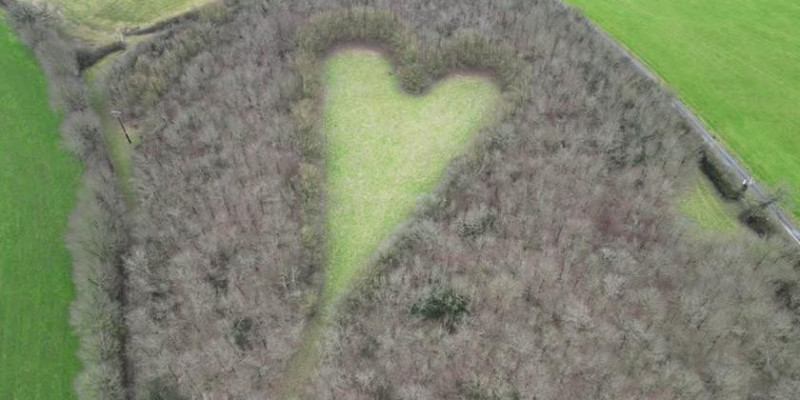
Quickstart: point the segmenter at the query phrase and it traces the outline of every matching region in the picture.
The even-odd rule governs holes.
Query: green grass
[[[733,233],[739,230],[740,226],[735,217],[735,212],[732,208],[725,205],[708,180],[700,176],[694,184],[689,192],[685,194],[681,200],[680,207],[681,211],[698,225],[703,230],[720,233]]]
[[[794,192],[793,214],[800,217],[800,107],[800,2],[793,0],[739,0],[717,1],[687,0],[567,0],[584,9],[587,15],[631,50],[675,90],[681,99],[685,101],[747,166],[757,179],[773,187],[788,185]]]
[[[128,132],[133,143],[128,143],[120,126],[118,120],[111,115],[111,106],[101,85],[95,74],[99,73],[101,65],[97,65],[87,71],[86,80],[88,84],[93,111],[100,117],[108,155],[114,167],[118,184],[129,207],[133,207],[135,203],[132,180],[132,157],[134,148],[139,142],[138,137],[131,128]]]
[[[364,267],[370,256],[395,228],[409,216],[419,198],[433,189],[451,159],[464,151],[473,135],[489,122],[499,96],[499,89],[487,78],[465,75],[450,78],[436,85],[427,95],[420,97],[411,96],[402,91],[389,63],[381,54],[372,51],[352,49],[336,53],[328,60],[325,69],[327,83],[323,126],[327,140],[327,201],[328,263],[325,298],[341,294]]]
[[[80,367],[76,354],[77,342],[68,323],[68,307],[74,296],[70,270],[70,256],[64,244],[64,235],[68,215],[72,207],[81,169],[76,159],[61,147],[58,131],[59,117],[48,109],[45,78],[31,54],[13,35],[0,14],[0,144],[0,399],[44,400],[73,398],[72,381]]]
[[[98,30],[111,31],[124,26],[137,25],[144,25],[161,20],[180,13],[189,9],[193,6],[209,2],[211,0],[48,0],[45,1],[59,7],[70,21]]]

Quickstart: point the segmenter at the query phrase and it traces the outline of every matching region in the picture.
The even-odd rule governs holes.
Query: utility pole
[[[112,110],[110,114],[116,117],[128,142],[130,144],[132,144],[132,140],[128,134],[126,129],[121,118],[122,112],[117,110]]]

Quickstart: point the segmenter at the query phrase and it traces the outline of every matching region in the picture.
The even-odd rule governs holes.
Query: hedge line
[[[738,200],[742,198],[744,194],[742,182],[737,174],[728,167],[715,151],[707,145],[703,147],[700,165],[702,170],[723,197],[730,200]]]

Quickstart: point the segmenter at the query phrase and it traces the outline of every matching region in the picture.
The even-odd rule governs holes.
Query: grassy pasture
[[[450,160],[464,150],[474,134],[489,121],[493,106],[499,98],[499,89],[488,79],[466,75],[449,78],[439,83],[425,96],[415,97],[402,91],[389,63],[381,54],[367,50],[350,49],[331,56],[326,65],[326,95],[323,113],[323,126],[327,141],[327,198],[328,266],[325,292],[328,297],[341,294],[351,280],[364,266],[370,255],[411,212],[418,199],[433,189]]]
[[[796,217],[800,215],[800,75],[800,5],[796,0],[747,0],[713,1],[679,0],[567,0],[583,9],[589,17],[630,49],[673,88],[677,93],[748,167],[757,179],[772,186],[785,185],[793,190],[794,203],[792,210]]]
[[[74,296],[70,268],[70,256],[64,244],[64,234],[68,215],[73,205],[75,189],[79,182],[80,167],[76,159],[60,147],[59,118],[49,110],[45,78],[29,50],[16,39],[0,14],[0,139],[0,398],[26,400],[73,399],[72,381],[81,365],[75,355],[77,342],[68,323],[68,308]]]
[[[87,27],[100,31],[112,31],[117,28],[133,25],[146,25],[181,13],[188,10],[194,6],[209,2],[211,0],[47,0],[47,2],[57,6],[71,22],[83,27]]]

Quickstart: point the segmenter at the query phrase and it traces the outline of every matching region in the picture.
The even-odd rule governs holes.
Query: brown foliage
[[[296,347],[318,288],[324,259],[322,240],[324,142],[319,129],[320,58],[336,43],[358,40],[380,43],[394,59],[405,88],[418,92],[453,68],[466,67],[490,70],[503,87],[508,107],[505,121],[482,132],[472,152],[454,161],[439,187],[388,248],[376,257],[372,279],[351,296],[326,341],[326,355],[306,398],[488,398],[653,398],[791,398],[800,384],[794,264],[798,257],[775,242],[764,242],[747,234],[725,241],[691,237],[672,206],[696,160],[697,138],[670,105],[669,97],[595,36],[586,21],[552,1],[308,1],[258,2],[244,7],[223,24],[195,20],[141,45],[114,68],[107,80],[111,95],[140,127],[144,143],[136,150],[135,171],[139,203],[127,271],[129,346],[136,394],[173,391],[190,398],[269,398]],[[458,317],[441,324],[440,312],[420,313],[420,304],[429,301],[457,305]]]

